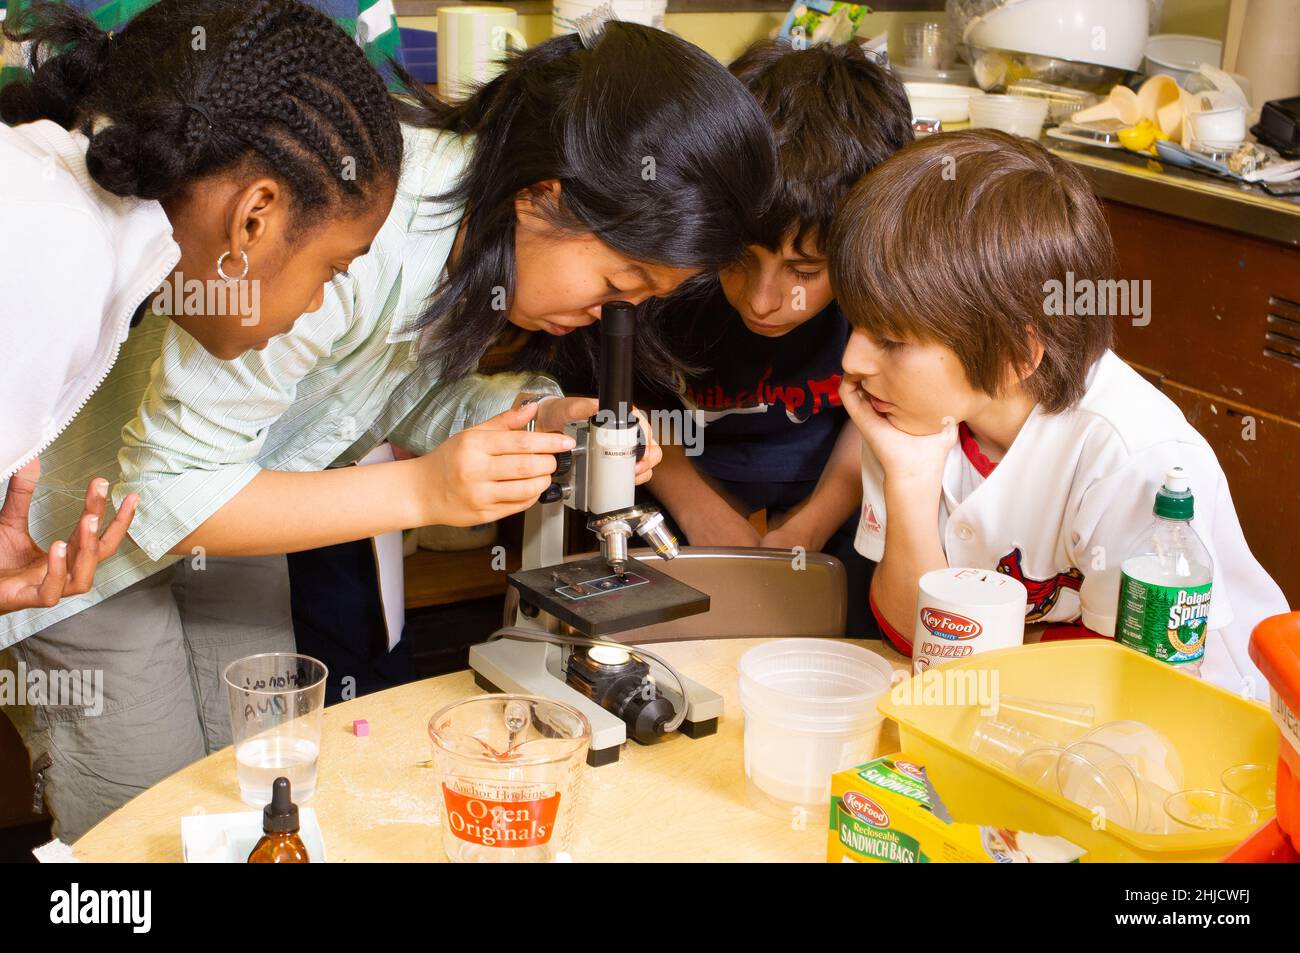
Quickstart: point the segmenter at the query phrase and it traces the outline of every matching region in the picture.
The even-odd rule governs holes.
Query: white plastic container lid
[[[1145,46],[1145,56],[1150,62],[1160,66],[1182,71],[1193,72],[1203,62],[1217,68],[1221,65],[1222,53],[1222,42],[1210,38],[1184,34],[1158,34],[1149,37]]]
[[[859,646],[823,639],[782,639],[750,649],[740,660],[740,702],[746,716],[761,718],[801,732],[838,733],[881,718],[875,706],[891,687],[893,668],[883,657]]]

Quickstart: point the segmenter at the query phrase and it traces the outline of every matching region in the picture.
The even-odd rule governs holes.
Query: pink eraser
[[[353,722],[354,735],[361,737],[369,736],[369,728],[368,721],[364,719],[358,719]]]

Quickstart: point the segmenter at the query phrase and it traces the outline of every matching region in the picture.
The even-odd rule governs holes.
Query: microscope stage
[[[597,555],[586,559],[510,574],[507,581],[519,592],[521,603],[535,607],[570,625],[579,632],[594,637],[635,629],[708,611],[711,602],[708,595],[682,583],[634,558],[629,558],[623,578],[614,575],[602,556]]]

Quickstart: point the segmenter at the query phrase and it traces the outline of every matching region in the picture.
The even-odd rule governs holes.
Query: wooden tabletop
[[[763,639],[663,643],[653,648],[687,675],[721,693],[726,707],[716,735],[696,740],[676,735],[650,747],[627,743],[617,764],[585,770],[582,812],[570,850],[574,861],[824,861],[827,835],[820,822],[803,825],[757,812],[746,804],[742,756],[742,719],[737,701],[737,666],[740,656]],[[433,770],[423,765],[431,756],[426,724],[434,711],[454,700],[480,694],[468,670],[406,685],[331,707],[324,710],[318,789],[307,805],[316,809],[330,862],[443,862]],[[223,749],[157,784],[102,821],[74,844],[74,853],[83,861],[181,861],[180,818],[186,814],[250,811],[239,798],[232,749]],[[907,662],[890,649],[872,641],[859,643],[880,653],[899,669]],[[880,751],[893,751],[898,741],[895,726],[886,723]],[[351,722],[364,718],[370,723],[369,737],[354,737]]]

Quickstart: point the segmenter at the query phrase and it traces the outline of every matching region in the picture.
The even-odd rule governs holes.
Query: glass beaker
[[[263,806],[270,802],[274,779],[281,776],[288,777],[296,804],[312,798],[316,785],[327,669],[324,664],[308,656],[292,653],[265,653],[242,658],[228,665],[223,674],[228,694],[233,742],[241,800],[250,805]]]
[[[569,852],[584,764],[591,737],[590,727],[583,713],[568,705],[535,696],[491,694],[458,701],[439,710],[428,722],[441,801],[442,844],[449,860],[480,862],[551,861]]]

